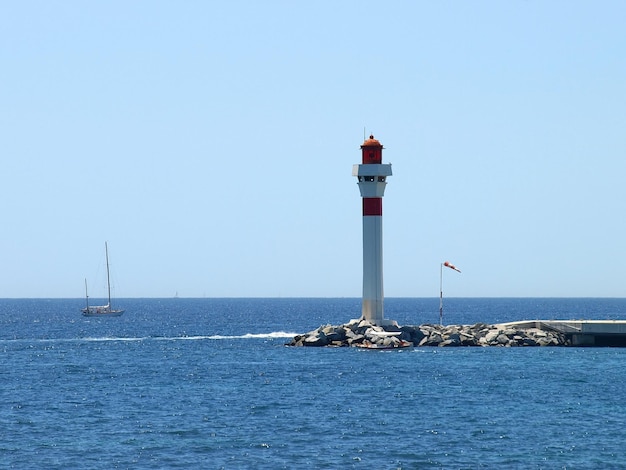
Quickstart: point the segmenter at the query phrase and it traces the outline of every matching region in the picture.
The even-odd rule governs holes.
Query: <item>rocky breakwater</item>
[[[463,346],[494,346],[507,347],[530,346],[566,346],[570,344],[569,339],[561,333],[534,328],[516,328],[509,325],[494,325],[479,323],[472,325],[437,325],[427,324],[416,326],[401,326],[395,325],[381,326],[373,325],[364,320],[353,320],[346,324],[336,326],[324,325],[304,335],[297,335],[287,345],[291,346],[338,347],[362,347],[391,349],[412,346],[433,346],[440,347]]]

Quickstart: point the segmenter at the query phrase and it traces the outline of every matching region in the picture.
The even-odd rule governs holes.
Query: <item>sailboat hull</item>
[[[88,307],[81,309],[82,315],[85,316],[95,317],[102,316],[121,316],[125,310],[117,309],[113,309],[109,305],[105,306],[98,306]]]
[[[114,317],[121,316],[124,312],[124,310],[114,310],[116,311],[104,312],[97,313],[89,312],[83,312],[82,315],[88,317],[101,317],[105,316],[110,317],[108,316]]]

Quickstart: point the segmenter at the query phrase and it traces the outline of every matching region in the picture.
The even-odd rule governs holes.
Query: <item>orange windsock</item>
[[[446,261],[442,264],[447,267],[452,269],[460,273],[461,272],[456,266],[452,264],[448,261]]]

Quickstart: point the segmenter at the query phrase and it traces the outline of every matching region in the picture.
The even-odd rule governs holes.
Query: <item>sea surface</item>
[[[118,299],[116,306],[127,309],[123,317],[97,318],[81,317],[82,299],[0,299],[0,468],[35,469],[208,469],[351,468],[374,469],[474,469],[478,468],[561,469],[626,468],[626,348],[417,348],[394,351],[372,351],[353,348],[296,348],[283,346],[296,334],[308,332],[324,324],[342,324],[360,315],[360,299],[173,299]],[[529,319],[626,319],[626,299],[449,299],[444,300],[444,324],[492,323]],[[385,317],[406,324],[439,323],[439,299],[385,299]]]

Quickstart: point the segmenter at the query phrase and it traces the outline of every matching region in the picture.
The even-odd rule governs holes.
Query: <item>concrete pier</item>
[[[552,331],[564,334],[569,340],[571,346],[601,346],[626,347],[626,320],[532,320],[528,321],[522,321],[505,323],[500,325],[504,328],[508,327],[521,329],[536,328],[545,331]]]

